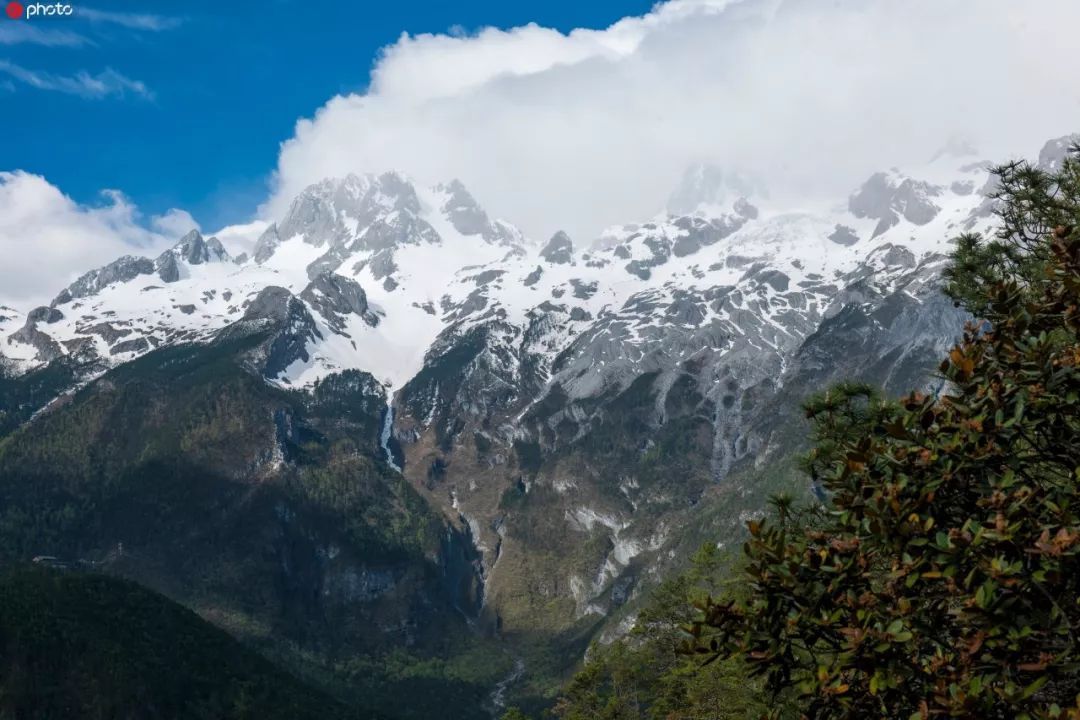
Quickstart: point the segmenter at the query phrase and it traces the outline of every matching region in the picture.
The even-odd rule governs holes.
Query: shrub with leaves
[[[707,658],[742,657],[774,692],[793,690],[800,694],[800,710],[807,718],[1080,718],[1080,273],[1080,162],[1072,156],[1054,173],[1023,163],[998,168],[1000,233],[988,241],[975,235],[959,238],[947,291],[977,317],[940,367],[947,382],[939,397],[913,393],[898,402],[880,400],[869,387],[842,386],[806,404],[816,428],[816,448],[806,460],[808,472],[829,497],[828,507],[807,517],[781,502],[773,519],[749,524],[745,571],[750,593],[741,599],[711,599],[703,603],[686,649]]]

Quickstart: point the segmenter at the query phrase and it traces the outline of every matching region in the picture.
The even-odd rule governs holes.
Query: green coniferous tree
[[[976,318],[940,368],[948,382],[939,397],[913,393],[898,402],[884,401],[867,387],[847,384],[809,402],[805,410],[816,426],[816,447],[806,460],[807,471],[829,494],[828,507],[809,522],[785,504],[767,521],[750,523],[745,553],[746,595],[705,600],[685,649],[705,659],[742,658],[773,692],[798,692],[800,713],[811,719],[868,718],[1080,719],[1080,160],[1075,153],[1054,172],[1019,162],[997,169],[999,232],[990,239],[970,235],[959,238],[946,290]]]

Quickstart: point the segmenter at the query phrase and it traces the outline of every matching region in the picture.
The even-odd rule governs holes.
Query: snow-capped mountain
[[[51,305],[22,316],[14,311],[4,315],[4,356],[25,370],[65,355],[110,366],[165,344],[206,340],[228,324],[241,320],[256,297],[266,287],[279,287],[298,297],[317,320],[313,340],[274,381],[301,386],[335,370],[359,367],[382,379],[402,383],[420,368],[425,349],[442,327],[440,303],[464,302],[472,283],[444,287],[446,268],[460,270],[472,264],[487,265],[522,251],[523,237],[510,225],[489,219],[460,183],[419,190],[398,174],[390,174],[329,180],[304,190],[281,221],[268,227],[256,244],[253,257],[232,258],[216,238],[205,239],[194,230],[156,259],[126,257],[87,273],[59,293]]]
[[[851,197],[847,207],[795,213],[755,205],[742,194],[717,204],[733,188],[753,190],[748,182],[699,166],[687,174],[699,183],[679,190],[691,212],[605,230],[592,250],[581,250],[562,232],[545,243],[529,243],[512,225],[490,218],[460,182],[422,189],[397,173],[322,181],[297,197],[285,217],[265,230],[250,257],[232,258],[219,241],[194,231],[156,259],[127,256],[87,273],[61,291],[49,307],[3,313],[4,356],[26,369],[64,355],[117,364],[163,344],[204,340],[223,327],[242,318],[250,302],[267,286],[281,287],[300,298],[316,322],[315,340],[273,381],[303,386],[330,372],[355,366],[399,388],[421,369],[425,353],[441,333],[459,333],[494,318],[524,330],[540,313],[552,316],[544,338],[531,337],[548,368],[573,339],[606,337],[612,357],[596,356],[596,362],[618,362],[649,354],[650,343],[672,328],[721,328],[733,318],[757,317],[754,343],[778,348],[811,330],[834,302],[837,282],[888,246],[904,247],[916,262],[946,249],[945,239],[968,223],[985,197],[974,190],[987,182],[983,165],[946,156],[913,177],[895,171],[876,174]],[[595,388],[599,373],[581,373],[570,384],[586,393]]]
[[[231,257],[222,243],[193,231],[158,258],[125,257],[81,276],[46,306],[23,313],[0,307],[0,351],[7,374],[20,374],[58,359],[83,367],[82,381],[158,348],[273,329],[247,357],[248,366],[276,385],[302,389],[340,370],[363,369],[392,391],[385,438],[392,465],[468,530],[482,556],[485,597],[506,627],[529,624],[537,612],[556,612],[558,623],[619,607],[704,516],[703,506],[724,508],[712,527],[731,528],[761,504],[761,492],[741,484],[746,468],[768,468],[793,447],[791,424],[781,422],[804,395],[843,375],[861,375],[896,391],[921,382],[955,337],[964,319],[937,289],[953,236],[990,227],[993,205],[988,164],[954,147],[921,167],[881,171],[836,204],[794,208],[772,201],[759,182],[704,166],[691,169],[664,214],[644,222],[609,228],[598,238],[528,240],[510,224],[490,217],[459,181],[426,189],[397,172],[326,180],[301,192],[284,216],[265,229],[250,256]],[[1050,167],[1061,159],[1067,142],[1048,142],[1039,162]],[[531,572],[500,572],[509,555]]]

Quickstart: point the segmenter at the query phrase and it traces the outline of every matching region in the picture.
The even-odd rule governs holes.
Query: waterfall
[[[526,668],[524,660],[516,656],[513,669],[509,675],[497,683],[497,684],[489,696],[487,703],[492,714],[493,718],[500,716],[506,708],[507,700],[507,692],[510,687],[516,683],[524,676]]]
[[[391,399],[388,399],[384,416],[383,425],[380,436],[380,444],[385,454],[387,462],[391,468],[401,474],[402,470],[396,463],[394,456],[389,444],[392,435],[394,416],[394,410]]]

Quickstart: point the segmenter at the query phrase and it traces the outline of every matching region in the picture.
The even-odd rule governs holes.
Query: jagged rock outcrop
[[[540,252],[540,256],[549,263],[556,264],[571,264],[573,260],[573,243],[567,234],[562,231],[555,233]]]
[[[936,217],[941,208],[931,200],[942,194],[942,189],[935,185],[910,178],[901,178],[885,173],[874,173],[849,200],[849,209],[855,217],[878,219],[878,223],[873,234],[875,238],[897,224],[902,218],[916,225],[925,225]]]
[[[154,267],[161,282],[174,283],[180,280],[186,273],[185,266],[196,266],[214,262],[232,262],[231,258],[218,239],[213,237],[206,239],[195,229],[182,238],[171,248],[160,255],[154,262]]]
[[[336,332],[342,333],[346,326],[345,316],[351,314],[361,318],[371,327],[378,325],[379,317],[370,310],[365,292],[355,281],[330,272],[324,272],[316,277],[301,293],[300,298],[306,302],[321,315]]]
[[[308,344],[323,338],[314,319],[301,301],[285,288],[270,286],[260,291],[247,308],[241,320],[220,333],[218,342],[248,335],[258,334],[266,336],[256,347],[245,353],[246,364],[260,375],[269,379],[276,379],[294,363],[309,361]]]
[[[95,294],[104,288],[114,283],[120,283],[129,281],[140,275],[148,275],[154,273],[154,263],[146,257],[125,256],[101,268],[87,272],[70,285],[53,301],[53,305],[60,305],[69,302],[73,299],[80,298]]]

